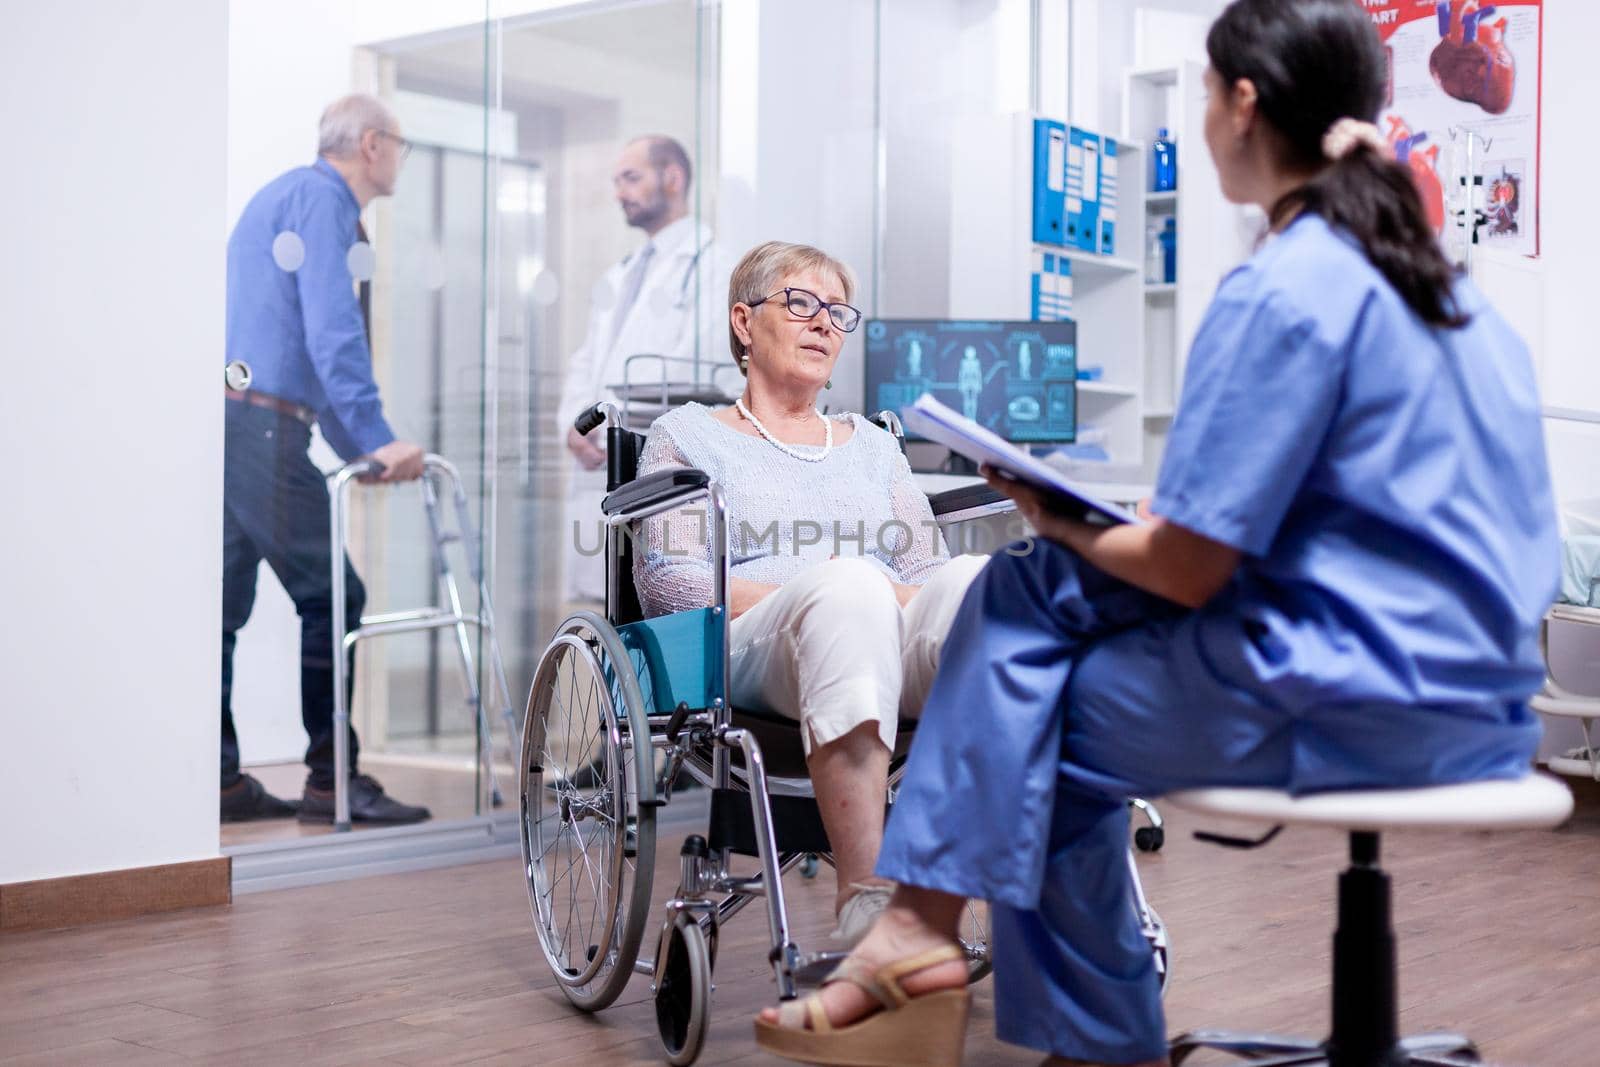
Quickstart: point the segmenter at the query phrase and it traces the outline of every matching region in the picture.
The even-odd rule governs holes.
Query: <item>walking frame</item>
[[[491,698],[497,705],[510,753],[515,753],[521,739],[495,628],[492,603],[479,542],[470,515],[468,502],[458,470],[439,454],[425,454],[420,486],[430,534],[434,573],[445,604],[364,616],[346,633],[346,569],[350,485],[358,479],[382,473],[382,465],[368,459],[357,459],[330,474],[330,535],[331,539],[335,781],[335,831],[350,830],[348,658],[360,641],[397,634],[454,629],[457,658],[478,735],[478,755],[493,806],[501,807],[503,800],[494,765],[491,721],[484,705],[469,627],[475,628],[488,651]],[[460,588],[451,565],[448,545],[460,542],[479,596],[476,613],[470,614],[464,608]],[[441,514],[441,489],[451,498],[457,522],[452,529]]]

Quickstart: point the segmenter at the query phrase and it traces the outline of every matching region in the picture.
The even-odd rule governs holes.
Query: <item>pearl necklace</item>
[[[751,423],[761,437],[790,457],[807,462],[820,462],[828,456],[833,446],[833,435],[832,422],[818,410],[814,409],[817,417],[823,421],[825,426],[825,441],[820,451],[800,451],[787,444],[776,439],[761,422],[757,420],[743,403],[742,398],[736,398],[734,404],[741,416]]]

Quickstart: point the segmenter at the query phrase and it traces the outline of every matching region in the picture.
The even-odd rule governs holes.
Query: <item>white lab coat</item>
[[[727,339],[727,294],[731,265],[715,244],[710,228],[686,217],[661,230],[654,238],[656,249],[637,297],[619,328],[615,321],[624,284],[637,250],[609,268],[593,289],[585,340],[570,356],[559,407],[557,433],[563,449],[575,416],[597,401],[619,402],[616,385],[662,380],[662,364],[651,360],[636,360],[629,366],[629,357],[646,353],[689,359],[698,341],[703,380],[709,380],[710,367],[733,362]],[[605,490],[605,470],[583,471],[568,452],[572,476],[563,526],[567,567],[566,593],[568,600],[598,600],[604,597],[603,557],[581,555],[577,546],[592,551],[597,543],[601,501]],[[666,378],[680,382],[690,379],[692,369],[685,362],[667,365]],[[696,315],[697,285],[699,298],[698,331]]]

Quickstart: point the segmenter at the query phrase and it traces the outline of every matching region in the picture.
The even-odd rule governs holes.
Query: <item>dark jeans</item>
[[[309,740],[305,757],[311,786],[331,790],[334,770],[331,549],[330,544],[330,495],[323,475],[307,456],[311,430],[291,416],[226,400],[223,532],[223,607],[221,713],[221,782],[223,789],[240,780],[239,751],[231,709],[232,663],[237,631],[245,624],[253,608],[259,563],[265,559],[291,597],[301,620],[301,715]],[[364,586],[346,563],[346,628],[358,626],[365,599]],[[347,709],[354,682],[354,653],[348,659]],[[351,772],[356,766],[357,743],[353,729],[349,734]]]

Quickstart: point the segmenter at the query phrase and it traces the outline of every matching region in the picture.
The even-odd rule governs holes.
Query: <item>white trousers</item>
[[[917,719],[937,669],[946,634],[970,583],[988,561],[988,556],[963,555],[946,562],[902,610],[889,579],[873,564],[854,558],[833,559],[807,569],[732,622],[730,636],[731,695],[734,704],[778,714],[800,721],[805,754],[868,722],[875,722],[884,745],[893,752],[899,716]]]

